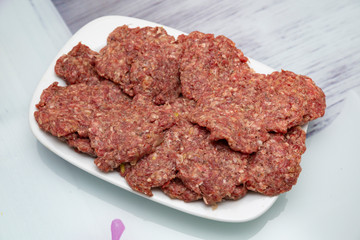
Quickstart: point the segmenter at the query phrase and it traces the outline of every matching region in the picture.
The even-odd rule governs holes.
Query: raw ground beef
[[[202,197],[200,194],[196,193],[185,186],[182,181],[178,178],[175,178],[162,186],[162,191],[171,198],[174,199],[179,199],[184,201],[185,202],[190,202],[202,199]]]
[[[281,71],[267,75],[251,73],[247,75],[242,74],[233,76],[233,79],[227,83],[201,97],[198,101],[195,109],[191,114],[191,121],[210,130],[212,140],[226,139],[233,150],[248,153],[256,152],[270,136],[269,132],[277,132],[286,133],[288,129],[294,126],[300,125],[323,115],[325,108],[325,100],[324,93],[314,83],[311,79],[305,76],[297,75],[288,71]]]
[[[157,187],[161,187],[166,194],[173,198],[178,198],[187,202],[197,200],[203,198],[206,204],[213,205],[224,198],[229,199],[238,199],[242,197],[246,194],[247,190],[244,186],[243,181],[246,175],[245,170],[247,159],[247,155],[234,152],[222,143],[211,143],[208,138],[209,134],[206,130],[190,123],[183,119],[178,124],[167,131],[164,141],[161,145],[156,148],[155,152],[139,160],[136,165],[132,166],[130,170],[125,177],[129,185],[135,190],[143,193],[147,195],[152,196],[151,188]]]
[[[134,164],[144,156],[155,151],[155,147],[161,144],[164,139],[165,130],[169,129],[173,124],[173,114],[170,105],[157,106],[147,101],[147,99],[139,95],[129,104],[121,104],[113,105],[111,111],[98,113],[91,123],[89,130],[89,137],[91,142],[91,146],[95,149],[96,154],[98,157],[95,161],[96,166],[101,170],[105,172],[111,171],[115,168],[119,167],[121,163],[128,162]]]
[[[135,190],[143,193],[147,195],[152,196],[151,188],[160,187],[175,178],[176,166],[175,167],[176,158],[180,157],[179,153],[180,143],[179,135],[182,134],[178,131],[178,127],[174,126],[165,133],[164,141],[157,147],[155,151],[149,155],[144,157],[133,166],[124,174],[129,185]],[[189,112],[195,104],[193,101],[180,97],[175,100],[171,105],[171,113],[174,119],[175,124],[178,124],[187,119]]]
[[[191,100],[188,99],[183,97],[178,97],[171,105],[171,106],[173,110],[173,114],[175,118],[175,121],[178,123],[185,120],[188,121],[189,121],[190,117],[190,113],[194,110],[195,104],[196,104],[195,101]]]
[[[107,45],[100,51],[100,55],[96,61],[96,68],[98,73],[102,76],[119,84],[125,93],[131,96],[141,94],[150,98],[156,104],[163,104],[166,102],[170,102],[177,98],[180,92],[179,69],[179,60],[181,53],[181,49],[175,42],[174,37],[168,35],[164,29],[160,27],[130,28],[124,25],[115,29],[108,37]]]
[[[180,77],[182,88],[182,93],[186,98],[197,100],[205,93],[228,81],[232,75],[238,72],[247,72],[251,70],[247,64],[247,59],[240,50],[236,48],[235,44],[229,39],[221,35],[216,37],[212,34],[206,34],[196,31],[186,35],[180,35],[177,40],[183,49],[183,54],[180,61]]]
[[[168,131],[167,131],[163,141],[160,146],[158,146],[154,152],[138,161],[136,165],[133,166],[125,178],[128,183],[130,187],[137,191],[141,192],[149,196],[152,196],[151,188],[163,186],[166,183],[175,178],[176,172],[176,159],[181,156],[178,154],[180,145],[179,133],[173,130],[177,128],[172,128]]]
[[[95,60],[98,53],[91,50],[88,46],[81,44],[83,43],[78,43],[69,53],[62,56],[57,60],[55,67],[55,72],[57,75],[65,80],[67,84],[85,83],[92,84],[96,84],[102,79],[97,73],[94,67],[95,65]]]
[[[36,106],[38,110],[34,114],[35,118],[38,123],[40,128],[50,133],[55,136],[60,137],[78,150],[84,152],[94,155],[88,144],[88,129],[92,120],[97,112],[108,110],[111,105],[124,103],[128,104],[130,101],[128,97],[122,93],[118,86],[108,81],[102,81],[95,85],[88,85],[84,83],[71,85],[63,87],[59,86],[57,82],[51,84],[48,88],[44,90],[41,96],[40,101]]]
[[[246,176],[245,169],[247,162],[247,155],[233,151],[227,146],[225,142],[212,142],[208,131],[196,125],[183,121],[177,128],[180,133],[181,145],[180,150],[181,158],[176,158],[177,177],[183,181],[184,185],[196,193],[202,195],[205,203],[211,205],[221,201],[224,198],[231,197],[237,186],[242,184]]]
[[[72,146],[76,151],[88,154],[95,157],[96,155],[94,149],[91,147],[89,138],[87,137],[78,137],[80,136],[76,133],[72,133],[64,137],[63,138],[71,148]]]
[[[266,110],[268,114],[267,119],[274,119],[268,122],[267,130],[279,132],[286,133],[288,129],[294,126],[302,125],[310,121],[323,116],[325,113],[326,104],[324,92],[317,86],[312,79],[306,76],[296,74],[290,71],[283,71],[279,72],[274,72],[268,75],[265,79],[266,85],[267,83],[269,93],[262,94],[267,101],[270,100],[274,100],[271,104],[267,102],[267,108]],[[270,99],[265,98],[267,95],[271,95]]]
[[[305,149],[305,133],[299,126],[323,115],[326,107],[324,94],[310,78],[287,71],[275,72],[267,75],[255,73],[247,64],[247,59],[231,40],[223,36],[193,32],[188,35],[180,35],[177,40],[160,27],[130,28],[124,25],[115,29],[108,37],[106,46],[98,53],[80,43],[56,62],[55,71],[69,86],[62,87],[56,82],[43,91],[34,116],[40,128],[64,141],[76,150],[95,157],[95,165],[103,172],[117,171],[124,177],[132,189],[150,196],[153,188],[159,188],[170,197],[189,202],[201,199],[208,205],[214,205],[226,199],[236,200],[245,196],[249,190],[272,196],[289,191],[296,182],[301,171],[300,161]]]
[[[180,97],[172,106],[173,111],[176,117],[176,125],[167,131],[163,142],[158,146],[154,152],[138,161],[136,165],[132,166],[130,170],[125,177],[129,185],[135,190],[151,196],[151,188],[165,186],[161,188],[166,194],[173,198],[179,198],[185,201],[191,201],[203,198],[206,203],[212,205],[220,201],[224,198],[231,199],[238,199],[245,195],[247,191],[243,184],[245,174],[244,170],[246,165],[247,155],[232,151],[224,142],[220,143],[214,143],[209,140],[209,133],[207,130],[192,124],[186,120],[188,112],[188,105],[192,106],[194,102]],[[177,176],[177,180],[173,179]]]
[[[225,197],[225,199],[232,200],[236,200],[240,199],[246,195],[248,191],[248,190],[245,185],[246,184],[242,184],[235,186],[235,187],[234,191]]]
[[[208,131],[183,120],[182,122],[168,131],[164,141],[153,153],[145,157],[132,167],[126,176],[126,180],[133,189],[152,197],[151,188],[160,187],[169,197],[181,199],[187,202],[194,201],[202,198],[207,205],[214,205],[224,199],[238,200],[246,195],[247,189],[271,196],[277,195],[290,190],[296,182],[301,170],[300,164],[301,156],[305,150],[305,132],[299,127],[292,128],[286,135],[272,133],[270,138],[260,149],[257,153],[249,155],[233,151],[223,142],[210,142]]]
[[[290,190],[296,183],[301,170],[300,164],[301,156],[306,151],[305,143],[306,133],[299,127],[294,127],[286,134],[271,134],[270,139],[266,142],[264,144],[257,153],[250,158],[247,167],[248,179],[246,182],[246,187],[250,190],[255,191],[270,196],[277,195]]]

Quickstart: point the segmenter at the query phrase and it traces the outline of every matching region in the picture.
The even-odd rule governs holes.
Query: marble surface
[[[356,224],[360,221],[360,193],[356,190],[360,184],[359,139],[360,104],[359,89],[350,90],[360,85],[359,61],[360,57],[360,1],[308,1],[169,1],[100,1],[0,0],[0,220],[0,239],[111,239],[110,224],[113,219],[120,218],[125,223],[125,231],[122,239],[334,239],[360,239],[360,231]],[[130,193],[90,175],[68,163],[45,148],[31,133],[28,121],[28,111],[31,97],[40,79],[58,51],[78,28],[94,18],[111,14],[131,16],[157,22],[187,32],[196,30],[229,36],[249,56],[276,69],[286,69],[311,76],[326,92],[328,105],[326,116],[311,125],[312,134],[307,140],[307,150],[302,160],[303,171],[297,184],[292,191],[281,195],[272,208],[262,216],[250,222],[235,224],[223,223],[199,218],[171,209]]]

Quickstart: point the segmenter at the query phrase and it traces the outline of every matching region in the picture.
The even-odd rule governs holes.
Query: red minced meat
[[[140,95],[137,95],[130,104],[113,104],[111,111],[105,111],[97,114],[95,119],[91,123],[89,130],[89,136],[91,143],[98,157],[95,161],[96,166],[102,171],[107,172],[119,167],[121,163],[129,162],[133,165],[144,156],[155,151],[155,148],[163,142],[166,130],[173,126],[174,120],[172,110],[169,105],[157,106],[148,101]]]
[[[95,69],[95,60],[98,55],[98,53],[92,50],[87,46],[79,42],[68,54],[65,54],[58,59],[55,66],[55,73],[60,77],[65,80],[68,85],[80,83],[97,84],[102,78],[100,77]]]
[[[125,93],[132,97],[138,94],[149,97],[155,104],[160,105],[165,103],[174,101],[179,95],[180,91],[179,68],[179,60],[181,53],[181,48],[176,44],[173,36],[168,35],[166,31],[160,27],[129,28],[125,25],[115,29],[108,37],[107,45],[100,51],[100,55],[96,60],[96,68],[98,73],[104,77],[119,84]]]

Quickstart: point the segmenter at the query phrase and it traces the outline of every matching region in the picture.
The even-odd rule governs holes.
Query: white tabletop
[[[117,218],[123,221],[126,229],[121,239],[328,239],[360,239],[360,231],[358,225],[360,221],[360,195],[358,188],[360,181],[359,141],[360,103],[359,90],[349,90],[360,84],[360,74],[358,66],[360,59],[360,1],[268,1],[261,3],[250,1],[179,1],[95,1],[85,4],[81,1],[54,1],[54,6],[50,0],[1,0],[0,5],[0,195],[0,239],[111,239],[110,226],[112,220]],[[298,183],[290,192],[281,195],[272,208],[262,216],[250,222],[242,223],[225,223],[207,220],[174,210],[130,193],[90,175],[68,163],[45,148],[31,133],[28,122],[28,111],[31,97],[41,77],[59,50],[78,28],[97,17],[113,14],[142,18],[170,26],[185,32],[196,30],[228,36],[250,57],[260,61],[276,69],[284,69],[311,76],[326,93],[328,106],[327,115],[310,126],[312,133],[307,140],[307,150],[302,159],[302,171]]]

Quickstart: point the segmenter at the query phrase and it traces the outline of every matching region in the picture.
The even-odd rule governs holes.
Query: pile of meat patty
[[[40,128],[64,141],[77,151],[94,157],[96,166],[103,172],[118,171],[134,190],[152,197],[152,188],[159,188],[168,196],[188,202],[202,199],[207,205],[213,205],[226,199],[236,200],[246,195],[249,190],[270,196],[289,191],[296,182],[301,170],[300,164],[301,156],[305,151],[305,133],[300,126],[323,115],[325,110],[325,94],[310,78],[288,71],[274,72],[267,75],[254,72],[247,64],[248,60],[229,38],[195,31],[187,35],[181,35],[176,39],[160,27],[130,28],[124,25],[117,28],[108,36],[106,46],[97,52],[80,43],[56,61],[55,71],[68,85],[63,87],[56,82],[43,91],[35,116]]]

